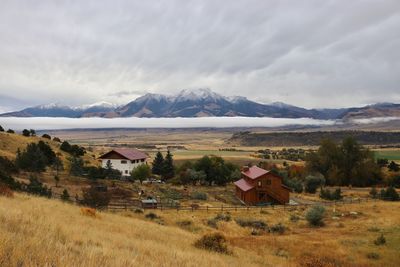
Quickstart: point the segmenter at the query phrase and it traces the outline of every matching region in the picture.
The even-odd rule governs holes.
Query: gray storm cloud
[[[310,1],[254,1],[250,0],[222,1],[50,1],[7,1],[2,1],[0,14],[0,109],[12,109],[26,103],[33,105],[52,102],[62,102],[66,104],[82,104],[103,100],[119,103],[129,102],[144,92],[171,94],[185,88],[207,87],[226,95],[244,95],[251,99],[262,102],[280,101],[306,107],[331,107],[354,106],[385,101],[400,102],[400,54],[398,50],[400,46],[400,0]]]

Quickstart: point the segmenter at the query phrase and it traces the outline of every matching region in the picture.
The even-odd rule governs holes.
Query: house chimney
[[[242,168],[242,172],[246,172],[249,171],[249,167],[247,166],[243,166]]]

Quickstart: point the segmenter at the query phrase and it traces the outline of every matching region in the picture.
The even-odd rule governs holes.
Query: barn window
[[[261,187],[262,186],[262,182],[260,181],[258,181],[258,187]]]
[[[267,185],[271,185],[271,179],[267,179],[266,182]]]
[[[125,160],[121,160],[121,164],[127,164],[127,161]]]

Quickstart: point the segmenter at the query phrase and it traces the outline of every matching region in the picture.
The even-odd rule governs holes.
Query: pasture
[[[82,212],[79,207],[59,201],[20,194],[16,194],[13,198],[0,197],[0,220],[2,224],[0,231],[0,266],[7,266],[165,266],[396,266],[400,264],[398,254],[400,243],[399,212],[400,204],[380,201],[327,208],[323,227],[310,227],[304,218],[306,210],[299,209],[285,210],[269,210],[261,213],[259,210],[230,212],[221,217],[217,212],[166,211],[124,212],[120,213],[98,212],[93,216],[92,212]],[[204,234],[217,232],[226,236],[228,248],[232,253],[228,255],[211,252],[194,247],[194,243]],[[255,235],[251,228],[240,226],[236,221],[245,218],[264,222],[270,227],[279,224],[283,225],[284,230],[279,232],[270,232],[260,231]],[[373,243],[382,233],[387,241],[381,246]],[[217,217],[227,219],[217,220],[215,227],[207,222]]]

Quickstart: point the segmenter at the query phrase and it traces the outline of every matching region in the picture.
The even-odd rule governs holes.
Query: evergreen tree
[[[46,166],[48,163],[48,159],[46,156],[36,143],[31,143],[27,145],[26,149],[22,152],[18,149],[16,159],[16,165],[21,169],[27,171],[36,172],[40,172],[45,171]]]
[[[169,179],[174,177],[175,173],[174,167],[173,164],[173,156],[168,149],[163,165],[162,172],[162,177],[165,179]]]
[[[29,132],[30,132],[30,136],[36,136],[36,131],[34,129],[30,129]]]
[[[22,135],[26,137],[29,137],[30,135],[30,131],[26,129],[25,128],[22,132]]]
[[[161,175],[163,170],[164,159],[162,153],[159,151],[158,151],[155,158],[153,162],[152,169],[152,173],[157,175]]]
[[[9,130],[8,128],[7,133],[14,134],[16,132],[14,130],[10,129]]]
[[[55,187],[58,187],[58,184],[60,179],[58,175],[55,175],[54,177],[55,183]]]
[[[68,159],[70,163],[70,174],[76,176],[80,176],[83,174],[84,164],[83,160],[79,157],[69,157]]]
[[[47,134],[43,134],[42,137],[43,138],[45,138],[51,140],[51,136]]]
[[[59,158],[59,154],[57,154],[52,165],[53,170],[57,171],[56,172],[57,177],[58,175],[60,170],[63,170],[64,166],[63,168],[63,163],[60,157]]]

